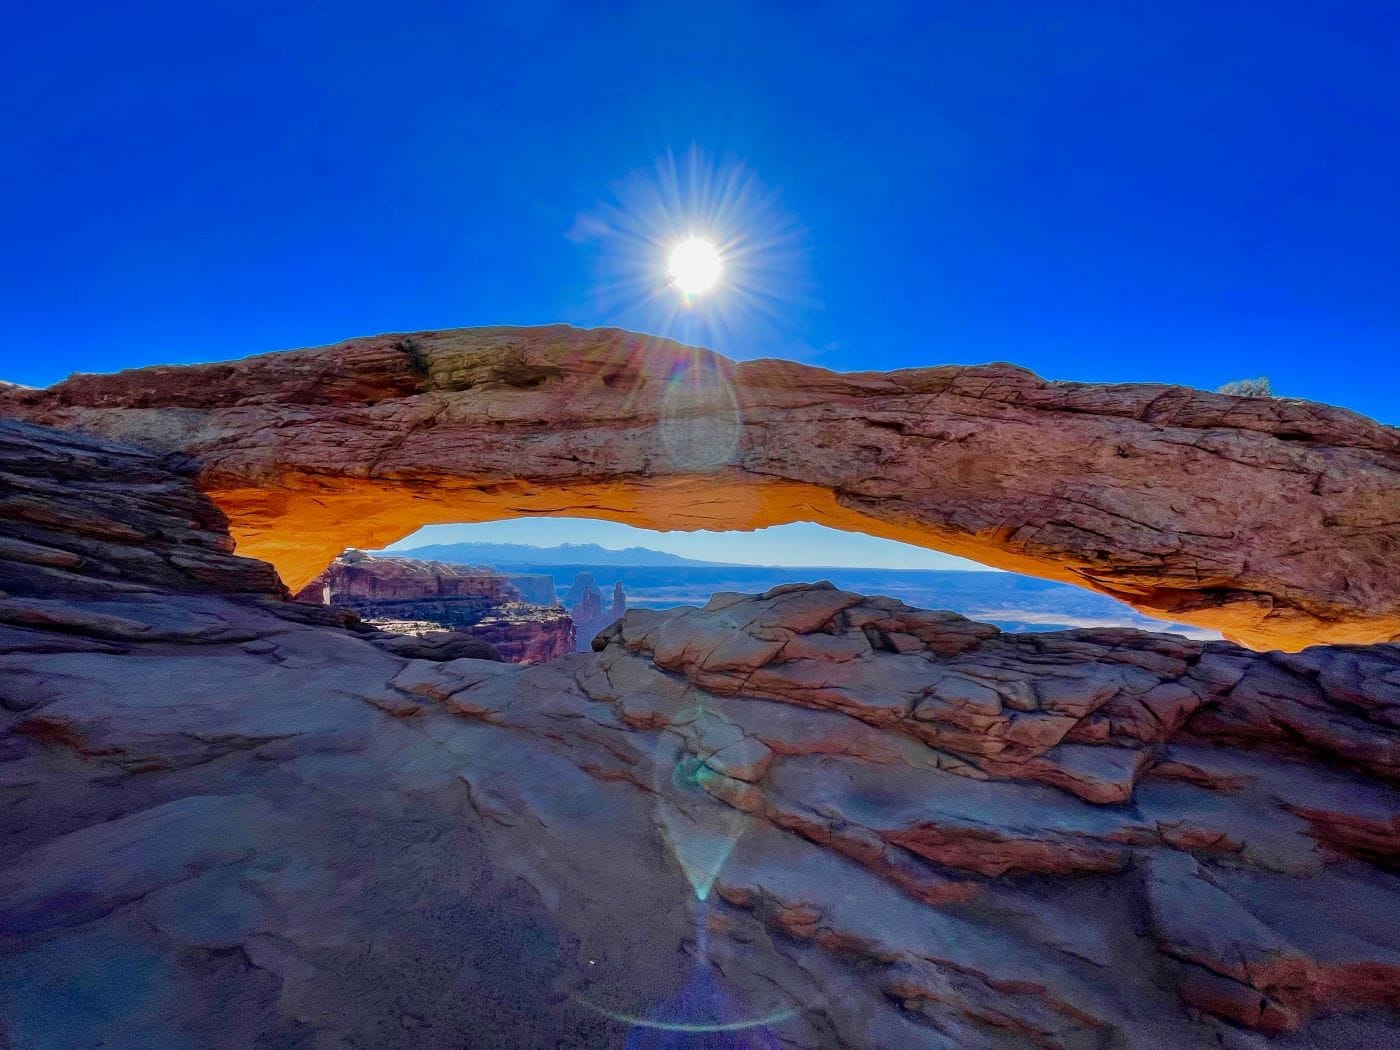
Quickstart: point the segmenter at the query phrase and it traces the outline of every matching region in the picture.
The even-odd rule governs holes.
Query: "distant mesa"
[[[557,602],[551,577],[504,574],[486,567],[464,567],[438,562],[396,557],[373,557],[354,549],[339,556],[332,565],[297,594],[298,599],[351,609],[369,623],[392,634],[434,638],[443,630],[464,634],[487,644],[507,662],[528,664],[549,660],[573,650],[575,641],[574,621]]]

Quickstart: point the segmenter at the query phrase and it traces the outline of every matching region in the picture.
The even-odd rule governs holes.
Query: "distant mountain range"
[[[549,548],[524,544],[470,542],[428,545],[380,554],[471,565],[491,566],[505,571],[552,578],[557,594],[566,592],[580,572],[593,573],[604,591],[610,591],[613,580],[623,583],[628,607],[661,609],[684,605],[704,605],[715,592],[761,593],[780,584],[828,580],[840,588],[862,594],[895,597],[917,608],[951,610],[1009,631],[1040,631],[1099,626],[1175,631],[1196,637],[1215,637],[1216,633],[1151,619],[1103,595],[1063,583],[992,570],[981,571],[842,567],[776,567],[700,561],[642,547],[613,550],[594,544],[563,544]]]
[[[410,549],[377,552],[385,556],[408,557],[459,564],[501,566],[522,566],[567,565],[648,567],[676,566],[722,566],[730,563],[703,561],[642,547],[631,547],[619,550],[609,549],[596,544],[562,544],[550,547],[519,544],[480,542],[462,542],[449,544],[431,544]]]

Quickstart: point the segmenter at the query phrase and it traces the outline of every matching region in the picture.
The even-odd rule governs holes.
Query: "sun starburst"
[[[739,161],[717,162],[693,148],[680,157],[668,153],[648,168],[633,173],[615,185],[610,199],[578,215],[569,236],[588,249],[594,268],[593,311],[624,327],[640,329],[688,343],[708,346],[735,358],[768,355],[802,356],[792,340],[792,313],[803,298],[804,232],[783,206],[776,190],[765,185]]]

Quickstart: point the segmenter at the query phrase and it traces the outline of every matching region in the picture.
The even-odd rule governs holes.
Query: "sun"
[[[722,267],[719,254],[711,243],[701,238],[692,237],[677,245],[671,252],[667,266],[668,281],[687,297],[699,295],[713,287],[720,275]]]
[[[682,154],[664,153],[651,167],[635,169],[612,187],[612,197],[577,215],[565,236],[584,248],[594,273],[589,292],[596,315],[614,323],[681,342],[735,352],[748,345],[785,345],[799,341],[792,329],[795,306],[807,301],[806,232],[783,205],[779,195],[736,159],[717,160],[694,147]]]

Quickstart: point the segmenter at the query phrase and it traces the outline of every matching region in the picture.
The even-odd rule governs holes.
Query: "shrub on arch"
[[[1224,384],[1217,388],[1217,392],[1236,396],[1257,397],[1274,397],[1270,381],[1265,375],[1260,377],[1236,380]]]

